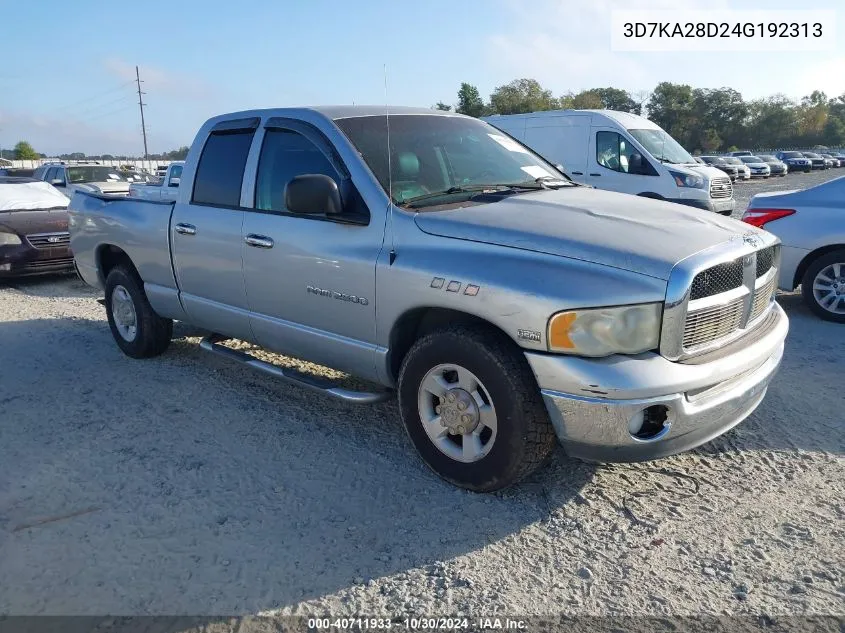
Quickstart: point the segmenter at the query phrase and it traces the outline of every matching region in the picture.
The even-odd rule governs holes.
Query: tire
[[[424,462],[440,477],[457,486],[477,492],[492,492],[512,485],[543,466],[554,452],[556,438],[533,373],[524,357],[512,341],[492,329],[464,326],[451,326],[418,339],[405,357],[399,375],[399,406],[407,433]],[[479,422],[472,432],[461,434],[461,428],[449,431],[435,420],[450,420],[453,425],[459,423],[461,398]],[[438,398],[422,386],[432,384],[426,377],[439,375],[444,382],[455,385],[444,393],[441,410],[451,407],[441,415],[435,409]],[[458,388],[458,378],[468,376],[477,380],[476,390]],[[476,448],[474,458],[466,459],[466,441]],[[443,436],[437,445],[429,434],[439,432]],[[427,432],[423,416],[432,421]],[[446,399],[456,394],[458,398],[455,404]],[[484,424],[492,419],[495,423],[492,428]]]
[[[154,312],[142,288],[142,283],[136,272],[128,266],[120,265],[110,271],[105,282],[105,303],[108,321],[113,336],[118,346],[127,356],[138,359],[154,357],[163,353],[169,345],[172,337],[173,320],[163,318]],[[116,322],[115,307],[119,312]],[[134,328],[126,324],[130,322],[134,323]]]
[[[805,302],[812,311],[819,317],[825,320],[838,323],[845,323],[845,249],[840,249],[825,254],[812,261],[804,273],[802,280],[802,295]],[[839,292],[838,299],[827,307],[821,302],[830,296],[824,289],[818,292],[814,290],[819,274],[827,270],[825,277],[836,280],[828,284],[824,281],[820,284],[823,288],[829,285],[832,293]],[[835,272],[838,263],[839,278],[835,278]],[[833,288],[834,283],[839,287]]]

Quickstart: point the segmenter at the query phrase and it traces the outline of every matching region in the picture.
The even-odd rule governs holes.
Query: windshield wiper
[[[539,183],[551,188],[556,188],[562,186],[582,186],[571,180],[548,175],[549,176],[541,176],[535,179],[534,183]]]
[[[501,194],[516,193],[519,189],[528,190],[540,190],[545,188],[544,184],[532,182],[525,182],[523,183],[486,184],[454,186],[442,191],[429,193],[409,198],[401,202],[402,205],[414,208],[420,203],[433,199],[461,193],[468,193],[475,194],[482,193]]]

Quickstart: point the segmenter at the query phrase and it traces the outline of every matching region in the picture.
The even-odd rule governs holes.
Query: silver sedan
[[[824,319],[845,324],[845,220],[845,177],[841,177],[804,190],[759,193],[752,198],[742,220],[765,229],[780,238],[783,244],[779,279],[779,288],[790,292],[801,284],[803,299],[816,315]]]

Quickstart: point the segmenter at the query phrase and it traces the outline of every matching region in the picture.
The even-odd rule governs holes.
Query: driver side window
[[[625,139],[616,132],[600,131],[596,135],[596,160],[599,165],[611,170],[624,173],[628,173],[629,163],[629,153],[630,149]]]

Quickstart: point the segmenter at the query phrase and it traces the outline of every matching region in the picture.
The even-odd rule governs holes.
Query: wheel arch
[[[648,198],[660,200],[665,200],[665,197],[657,193],[648,191],[637,194],[640,197]]]
[[[449,308],[435,307],[419,307],[408,310],[397,319],[390,332],[387,360],[387,367],[389,378],[396,383],[402,362],[416,340],[428,333],[443,326],[457,324],[472,325],[491,329],[518,348],[516,341],[501,328],[486,320],[473,314]]]
[[[817,259],[831,252],[839,250],[845,250],[845,244],[831,244],[820,247],[808,253],[800,262],[796,270],[792,285],[792,289],[797,288],[802,282],[803,277],[810,265]]]
[[[105,286],[105,281],[110,271],[118,265],[125,264],[137,275],[138,271],[128,254],[124,250],[117,246],[112,244],[103,244],[97,247],[95,258],[99,279],[102,285]]]

